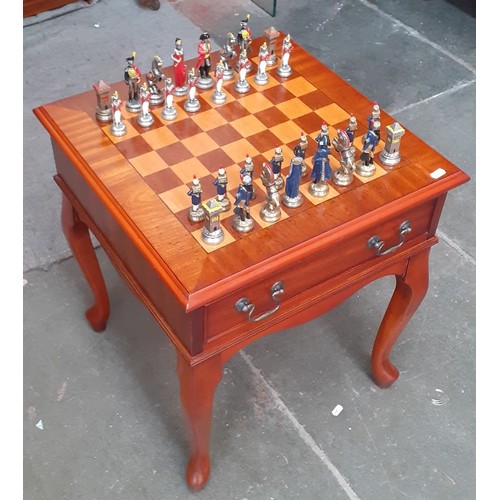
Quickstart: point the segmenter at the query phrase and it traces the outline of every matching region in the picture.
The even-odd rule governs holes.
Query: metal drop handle
[[[396,245],[384,251],[382,251],[385,242],[377,235],[372,236],[367,242],[367,246],[371,248],[375,248],[377,256],[383,256],[393,252],[398,249],[404,244],[405,240],[405,235],[411,231],[411,225],[409,220],[402,222],[399,228],[398,233],[399,231],[400,242]]]
[[[248,312],[248,320],[254,322],[260,321],[268,317],[277,312],[280,307],[281,303],[279,299],[279,295],[284,293],[284,285],[283,281],[279,281],[272,285],[271,290],[271,297],[277,304],[274,308],[270,310],[263,313],[256,317],[252,317],[255,307],[255,305],[250,303],[246,297],[241,298],[235,303],[234,307],[236,311],[243,312]]]

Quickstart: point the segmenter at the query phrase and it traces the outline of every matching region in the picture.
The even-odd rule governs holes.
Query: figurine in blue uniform
[[[277,146],[275,149],[275,152],[272,158],[269,162],[272,168],[277,189],[279,190],[283,188],[284,181],[281,175],[282,165],[284,159],[283,156],[281,147]]]
[[[380,130],[380,126],[379,122],[375,122],[372,120],[370,120],[368,132],[363,136],[363,145],[362,152],[360,157],[365,166],[373,165],[374,161],[374,153],[377,146],[380,140],[380,136],[377,132],[377,124],[378,126],[378,131]]]
[[[289,172],[285,180],[285,193],[283,196],[283,204],[291,208],[299,207],[303,202],[303,197],[299,190],[302,176],[302,166],[304,161],[302,157],[296,155],[291,161]]]
[[[318,150],[321,148],[327,148],[331,146],[331,143],[330,138],[328,132],[328,127],[326,123],[323,123],[321,127],[320,132],[316,138],[317,139],[315,139],[318,144]]]
[[[353,143],[355,136],[355,132],[357,131],[358,127],[356,117],[353,115],[351,115],[348,125],[345,130],[345,132],[348,136],[351,143]]]
[[[252,229],[254,225],[254,222],[250,214],[250,202],[252,197],[251,183],[251,178],[247,175],[243,175],[242,182],[239,186],[234,203],[234,210],[233,227],[239,232],[246,232]]]
[[[217,200],[222,206],[225,211],[229,210],[229,201],[227,197],[227,190],[228,178],[225,169],[219,167],[217,179],[216,177],[212,184],[216,186],[217,196]]]
[[[187,193],[191,198],[192,205],[189,211],[188,215],[188,219],[194,222],[198,222],[204,220],[204,213],[202,208],[200,207],[201,201],[202,190],[200,182],[198,178],[194,177],[191,189]]]
[[[317,152],[314,157],[313,162],[313,167],[311,175],[312,180],[314,184],[323,181],[328,181],[331,177],[332,173],[332,169],[329,162],[328,156],[331,152],[331,149],[321,147]]]

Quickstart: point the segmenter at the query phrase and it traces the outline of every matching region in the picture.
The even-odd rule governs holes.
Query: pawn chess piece
[[[333,146],[340,156],[340,168],[333,172],[332,177],[334,184],[341,186],[349,186],[353,181],[353,174],[355,169],[354,156],[354,148],[352,148],[349,136],[345,130],[337,129],[337,136],[333,141]]]
[[[269,80],[267,72],[267,62],[270,56],[269,51],[268,53],[267,43],[264,41],[261,46],[259,52],[259,61],[256,75],[254,77],[254,82],[259,85],[266,85]]]
[[[289,63],[290,55],[293,49],[293,44],[292,46],[290,34],[287,34],[283,40],[282,49],[282,55],[280,64],[277,69],[277,73],[280,77],[285,78],[289,77],[292,73],[292,69]]]
[[[247,175],[251,178],[252,199],[255,199],[256,195],[255,191],[253,189],[253,184],[254,166],[253,161],[250,155],[247,153],[243,167],[240,170],[240,177],[243,178],[243,176]]]
[[[122,101],[119,99],[117,90],[115,91],[111,98],[111,105],[113,121],[110,127],[110,132],[113,136],[120,137],[126,134],[127,130],[126,126],[121,119],[121,115]]]
[[[302,176],[306,175],[307,170],[305,162],[305,157],[308,147],[308,142],[307,137],[303,131],[302,130],[299,142],[294,148],[293,152],[296,157],[300,157],[303,159],[302,166]]]
[[[219,168],[217,177],[212,184],[216,186],[217,194],[217,200],[220,205],[224,211],[228,211],[230,208],[230,203],[227,194],[227,190],[228,178],[225,169]]]
[[[184,103],[184,109],[189,112],[194,112],[198,111],[201,107],[200,103],[196,96],[196,91],[197,89],[196,84],[198,80],[195,73],[195,69],[193,67],[188,74],[188,97]]]
[[[266,222],[275,222],[281,218],[281,211],[279,199],[279,194],[271,167],[268,163],[263,163],[260,178],[266,190],[266,201],[262,207],[259,214],[262,220]]]
[[[250,203],[252,195],[251,184],[251,180],[250,176],[245,175],[237,191],[234,206],[233,228],[240,233],[246,233],[253,229],[254,225],[254,221],[251,216],[250,211]]]
[[[355,116],[351,114],[348,125],[345,130],[350,140],[351,144],[353,143],[355,138],[355,134],[358,128],[357,120]]]
[[[238,77],[237,81],[234,86],[236,92],[242,94],[246,93],[250,90],[250,86],[246,78],[248,70],[250,70],[251,64],[247,56],[246,50],[242,50],[239,57],[238,72]]]
[[[166,120],[174,120],[177,116],[177,111],[174,106],[174,96],[175,86],[171,78],[167,77],[165,81],[163,92],[164,96],[164,106],[162,110],[162,117]]]
[[[151,96],[146,82],[144,82],[143,86],[140,87],[140,93],[141,113],[139,117],[137,118],[137,122],[140,126],[145,128],[149,127],[154,123],[154,119],[152,114],[149,110]]]
[[[328,157],[331,151],[327,148],[320,148],[314,157],[312,173],[311,174],[311,181],[308,187],[308,192],[313,196],[317,198],[322,198],[328,195],[329,189],[328,180],[331,178],[332,172]]]
[[[174,94],[176,96],[184,96],[188,94],[187,73],[187,69],[184,60],[184,53],[182,43],[182,39],[176,37],[174,51],[171,57],[173,61],[174,77],[174,81],[175,85]]]
[[[198,57],[196,69],[199,71],[199,76],[196,85],[199,89],[205,90],[214,87],[214,80],[210,74],[211,62],[211,47],[210,34],[207,32],[203,32],[200,36],[200,40],[198,44]]]
[[[374,161],[375,150],[380,140],[380,137],[375,130],[380,128],[380,123],[370,120],[369,129],[363,137],[363,145],[360,159],[356,164],[356,173],[363,177],[369,177],[374,175],[376,168]]]
[[[224,65],[222,61],[219,61],[216,66],[215,75],[216,87],[214,91],[211,96],[212,101],[216,104],[222,104],[227,101],[227,97],[223,89],[224,77]]]
[[[275,152],[270,162],[273,172],[276,184],[277,189],[280,190],[284,187],[284,180],[281,174],[282,165],[283,161],[283,156],[281,147],[278,146],[275,148]]]
[[[304,200],[302,193],[299,190],[302,173],[302,168],[304,161],[303,157],[297,156],[291,159],[291,161],[289,173],[285,180],[285,192],[282,199],[284,205],[290,208],[296,208],[302,205]]]
[[[191,201],[192,205],[188,213],[188,219],[192,222],[199,222],[204,220],[205,214],[201,206],[201,200],[202,190],[200,182],[196,177],[193,177],[192,187],[187,193],[188,196],[191,196]]]

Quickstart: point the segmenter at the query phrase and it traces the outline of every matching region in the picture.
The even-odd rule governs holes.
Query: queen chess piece
[[[247,72],[250,70],[251,64],[247,56],[246,50],[242,50],[239,56],[238,73],[238,77],[236,82],[234,85],[235,91],[241,94],[246,93],[250,91],[250,86],[247,80]]]
[[[174,106],[174,96],[175,86],[171,78],[167,76],[165,83],[163,91],[164,95],[164,106],[162,110],[162,116],[166,121],[174,120],[177,116],[177,111]]]
[[[292,158],[289,172],[285,180],[285,192],[282,198],[282,203],[289,208],[297,208],[303,204],[304,198],[299,189],[302,176],[302,168],[304,160],[301,156],[297,156]]]
[[[252,195],[251,184],[251,178],[246,175],[242,178],[242,182],[239,186],[234,205],[233,228],[240,233],[245,233],[251,231],[253,228],[255,223],[250,213],[250,203]]]
[[[117,90],[111,97],[112,123],[110,126],[110,132],[113,136],[120,137],[126,134],[127,130],[126,125],[122,122],[121,115],[122,102],[119,98]]]
[[[328,195],[330,189],[328,183],[332,175],[332,171],[328,157],[331,151],[327,148],[319,148],[314,157],[313,164],[313,168],[311,174],[311,181],[308,187],[308,191],[313,197],[322,198]]]
[[[337,137],[334,138],[332,143],[335,149],[340,154],[340,168],[333,172],[332,177],[334,184],[341,186],[349,186],[353,181],[353,174],[355,169],[354,154],[354,148],[352,148],[349,136],[345,130],[339,129],[337,131]]]
[[[285,78],[289,77],[292,73],[292,69],[289,62],[291,53],[293,50],[293,46],[291,42],[290,34],[287,34],[284,39],[282,45],[282,53],[281,60],[280,64],[277,69],[277,73],[280,77]]]
[[[223,89],[224,77],[224,65],[222,61],[219,61],[216,66],[215,75],[216,87],[214,91],[211,95],[211,100],[216,104],[222,104],[226,102],[227,98],[226,94]]]
[[[193,180],[191,189],[188,190],[187,195],[191,197],[191,207],[188,213],[188,219],[192,222],[199,222],[205,220],[205,213],[201,206],[201,202],[202,190],[200,182],[198,178],[194,177]]]
[[[266,190],[266,201],[262,207],[259,214],[262,220],[266,222],[275,222],[281,218],[281,212],[279,196],[279,192],[277,188],[273,172],[271,166],[267,163],[263,163],[260,178]]]
[[[184,96],[188,94],[187,74],[187,69],[186,65],[184,61],[184,54],[182,42],[182,39],[177,37],[175,40],[175,44],[174,51],[171,56],[173,61],[174,81],[175,87],[174,91],[174,95],[179,97]]]

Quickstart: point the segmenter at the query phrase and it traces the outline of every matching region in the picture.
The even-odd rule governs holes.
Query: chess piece
[[[319,133],[315,140],[318,144],[318,150],[322,148],[329,148],[331,145],[331,143],[328,130],[328,126],[325,122],[321,126],[320,132]]]
[[[204,213],[204,226],[202,230],[201,237],[202,241],[210,245],[216,245],[222,242],[224,238],[224,233],[220,221],[220,214],[223,210],[223,208],[217,200],[212,199],[200,204]]]
[[[192,222],[199,222],[205,219],[205,214],[201,206],[200,207],[201,202],[202,188],[199,180],[194,175],[191,189],[187,193],[187,195],[191,196],[191,201],[192,205],[188,213],[188,219]]]
[[[140,87],[140,94],[141,114],[137,119],[137,123],[142,127],[146,128],[150,126],[155,122],[153,116],[149,110],[150,100],[151,96],[146,82],[144,82],[143,86]]]
[[[164,97],[158,86],[159,82],[163,80],[163,75],[161,71],[161,67],[163,66],[163,62],[161,58],[157,55],[155,55],[152,60],[151,69],[146,75],[146,79],[151,97],[150,100],[150,104],[154,106],[161,105],[164,101]]]
[[[303,131],[302,130],[299,142],[294,148],[293,152],[296,157],[301,157],[303,160],[301,168],[302,168],[302,176],[305,176],[307,170],[305,162],[305,157],[308,146],[308,142],[307,137]]]
[[[233,33],[229,32],[226,37],[225,42],[220,52],[220,59],[224,66],[223,78],[225,81],[234,79],[234,71],[230,64],[230,62],[234,57],[236,55],[236,51],[234,50],[234,46],[236,42],[236,39]]]
[[[105,123],[109,122],[113,120],[112,111],[110,104],[110,93],[111,87],[107,83],[102,80],[98,82],[93,84],[94,91],[95,91],[97,100],[96,111],[95,115],[97,120],[101,122]]]
[[[276,52],[277,40],[280,34],[280,32],[274,27],[272,26],[264,30],[264,34],[270,56],[267,62],[267,66],[274,66],[277,62],[277,56]]]
[[[236,92],[242,94],[246,93],[250,90],[250,86],[246,78],[247,72],[250,70],[251,64],[247,56],[246,50],[244,50],[239,54],[238,73],[238,77],[237,81],[234,86]]]
[[[128,88],[128,98],[126,104],[126,109],[133,113],[137,113],[141,111],[141,107],[139,94],[139,90],[141,79],[141,73],[135,62],[136,51],[134,51],[131,56],[127,57],[126,60],[127,65],[124,72],[124,80]]]
[[[289,174],[287,176],[285,180],[285,192],[282,199],[284,205],[291,208],[296,208],[302,205],[304,200],[302,193],[299,190],[302,173],[302,166],[305,160],[301,157],[296,155],[291,161]]]
[[[264,162],[262,165],[262,170],[260,176],[261,181],[266,189],[266,201],[262,207],[259,214],[262,220],[269,222],[274,222],[280,219],[281,215],[281,211],[279,199],[279,193],[275,181],[274,175],[270,166],[270,165]]]
[[[122,122],[121,118],[121,114],[122,102],[119,98],[117,90],[115,91],[111,98],[111,103],[112,117],[113,121],[110,127],[110,133],[114,136],[119,137],[125,135],[127,130],[126,125]]]
[[[348,125],[345,130],[350,140],[351,144],[353,143],[358,126],[356,118],[354,115],[351,115],[349,121]]]
[[[246,156],[244,164],[241,170],[240,171],[240,176],[242,177],[246,175],[250,176],[250,178],[252,181],[251,185],[252,187],[252,198],[253,200],[256,196],[255,192],[253,189],[253,184],[254,166],[253,161],[249,154],[246,154]]]
[[[282,55],[280,64],[277,69],[277,73],[280,77],[285,78],[289,77],[292,73],[292,69],[289,63],[290,55],[293,49],[293,44],[292,46],[290,34],[287,34],[284,39],[282,45]]]
[[[379,156],[380,162],[384,165],[390,167],[397,165],[400,161],[400,145],[401,137],[405,134],[405,129],[397,122],[395,122],[391,125],[386,127],[387,136],[384,148]]]
[[[246,175],[242,178],[242,182],[239,186],[236,196],[234,207],[233,228],[240,233],[245,233],[250,231],[254,226],[254,221],[250,214],[250,204],[252,193],[251,189],[249,189],[249,185],[251,185],[251,178]]]
[[[212,182],[216,186],[217,192],[217,200],[222,207],[223,211],[228,211],[230,207],[230,203],[227,194],[227,188],[228,180],[226,171],[223,168],[219,168],[217,178]]]
[[[354,156],[355,151],[351,144],[349,136],[345,130],[337,129],[337,136],[333,141],[333,146],[340,156],[340,168],[334,171],[332,175],[332,179],[335,184],[341,186],[346,186],[351,184],[353,180],[353,174],[355,169]]]
[[[281,172],[283,160],[282,148],[278,146],[275,148],[275,152],[272,159],[270,161],[276,184],[277,189],[280,190],[283,188],[284,182]]]
[[[212,101],[217,104],[222,104],[227,101],[227,97],[223,89],[224,77],[224,65],[222,61],[219,61],[216,66],[215,73],[216,88],[215,89],[211,96]]]
[[[184,53],[182,43],[182,39],[176,37],[174,51],[171,57],[173,61],[174,75],[174,81],[175,85],[174,96],[183,96],[188,93],[187,76],[187,69],[184,60]]]
[[[314,158],[313,163],[313,167],[311,175],[311,181],[308,187],[308,190],[311,195],[315,197],[320,198],[327,196],[329,191],[328,180],[331,178],[332,172],[328,157],[331,151],[327,148],[319,148]]]
[[[200,37],[197,50],[198,52],[198,57],[196,69],[199,73],[199,77],[196,86],[201,89],[205,90],[214,86],[214,81],[210,74],[211,64],[211,47],[210,34],[207,32],[203,32]]]
[[[196,91],[197,89],[196,84],[198,79],[195,73],[195,68],[192,68],[188,74],[188,97],[184,103],[184,109],[189,112],[195,112],[199,110],[201,106],[199,101],[196,96]]]
[[[237,36],[237,42],[240,48],[240,54],[244,49],[249,57],[251,50],[250,46],[252,42],[252,35],[253,37],[252,31],[249,26],[250,14],[247,14],[245,19],[241,20],[240,25],[240,29]]]
[[[259,60],[257,72],[254,78],[255,83],[259,85],[263,85],[267,84],[269,80],[267,72],[267,62],[270,56],[267,48],[267,44],[264,40],[259,50]]]
[[[164,106],[162,112],[162,117],[166,120],[174,120],[177,116],[177,111],[174,106],[174,96],[175,86],[171,78],[167,76],[165,83],[163,91],[164,97]]]
[[[374,163],[374,156],[375,150],[380,140],[380,135],[376,132],[380,130],[380,123],[370,120],[369,129],[363,137],[363,145],[360,159],[356,164],[356,173],[363,177],[369,177],[375,174],[376,167]]]

